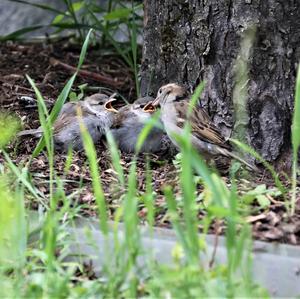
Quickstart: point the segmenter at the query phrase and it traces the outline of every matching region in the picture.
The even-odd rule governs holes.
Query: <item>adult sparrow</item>
[[[197,149],[206,159],[215,158],[221,155],[222,156],[233,158],[241,162],[251,169],[257,171],[258,169],[244,160],[236,154],[231,151],[231,146],[220,133],[218,129],[213,123],[207,112],[202,107],[195,106],[188,117],[188,113],[190,96],[185,88],[174,83],[170,83],[161,87],[158,91],[156,99],[148,104],[143,108],[146,110],[152,106],[157,107],[159,104],[161,108],[161,120],[165,128],[166,132],[176,147],[179,148],[176,140],[173,134],[182,135],[184,134],[184,126],[187,121],[190,121],[191,131],[191,140],[193,147]]]
[[[63,105],[59,115],[53,125],[53,130],[54,144],[56,149],[62,151],[66,151],[71,145],[73,149],[78,151],[83,149],[77,112],[79,108],[82,112],[82,120],[94,142],[97,142],[112,124],[115,116],[118,111],[112,107],[112,103],[114,100],[113,95],[110,97],[104,94],[98,93],[91,96],[87,97],[82,101],[74,102],[69,102]],[[27,130],[19,132],[18,136],[32,135],[38,137],[42,136],[42,127],[35,130]]]
[[[148,96],[146,97],[140,98],[133,103],[134,104],[127,105],[118,110],[119,112],[115,119],[113,124],[110,129],[115,140],[120,150],[129,153],[133,153],[139,136],[147,121],[152,115],[152,110],[150,111],[144,110],[145,105],[155,99]],[[148,135],[141,148],[141,152],[152,153],[166,153],[169,149],[172,144],[170,140],[163,130],[157,127],[153,127]]]

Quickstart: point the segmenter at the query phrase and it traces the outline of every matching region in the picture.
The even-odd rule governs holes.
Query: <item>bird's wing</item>
[[[76,116],[72,115],[62,114],[55,122],[53,128],[54,130],[54,134],[61,132],[62,130],[75,122],[77,122],[77,120]]]
[[[59,117],[63,115],[64,114],[72,114],[76,113],[76,108],[77,102],[68,102],[63,105],[61,110],[59,114]]]
[[[189,105],[189,102],[185,101],[180,101],[182,102],[175,103],[175,106],[177,113],[178,120],[177,125],[183,129],[185,122],[189,119],[191,126],[191,131],[192,135],[204,141],[221,146],[225,148],[230,148],[230,146],[223,137],[220,133],[218,129],[213,123],[206,111],[200,107],[195,107],[189,117],[187,117],[187,113]]]

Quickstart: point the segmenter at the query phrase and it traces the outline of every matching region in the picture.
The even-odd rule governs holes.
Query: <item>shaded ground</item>
[[[53,62],[53,58],[69,65],[76,66],[78,60],[80,49],[65,42],[46,45],[35,44],[29,45],[12,43],[0,45],[0,103],[2,110],[14,112],[21,118],[24,129],[35,128],[39,126],[37,110],[34,93],[25,77],[26,73],[34,79],[46,100],[49,110],[53,105],[56,98],[71,75],[67,69]],[[296,215],[292,219],[288,219],[282,198],[267,192],[266,197],[270,203],[263,209],[256,201],[249,207],[252,215],[247,220],[253,224],[253,234],[256,239],[296,244],[300,244],[300,207],[298,203]],[[122,60],[110,52],[105,53],[100,49],[94,48],[89,50],[89,54],[82,69],[92,72],[110,80],[110,83],[105,83],[86,77],[80,77],[76,80],[75,87],[86,82],[89,87],[109,88],[113,91],[117,90],[130,101],[135,101],[135,95],[133,74]],[[64,177],[66,194],[73,194],[74,206],[78,204],[84,204],[83,212],[91,216],[96,212],[91,187],[91,181],[84,154],[75,153],[68,175],[64,176],[65,156],[56,154],[55,163],[58,174]],[[177,171],[171,160],[167,160],[152,156],[150,156],[153,181],[153,188],[157,195],[155,204],[157,208],[156,215],[156,226],[169,226],[170,222],[166,212],[166,205],[162,190],[163,186],[167,184],[172,185],[175,192],[179,192]],[[106,149],[104,144],[98,144],[97,148],[99,165],[101,169],[101,177],[108,207],[112,215],[122,201],[122,195],[123,191],[118,188],[118,182],[109,158],[109,153]],[[46,199],[48,192],[47,183],[49,175],[47,158],[42,154],[31,162],[30,169],[35,184]],[[8,149],[13,160],[17,165],[23,165],[28,161],[37,141],[33,139],[24,139],[11,144]],[[258,185],[266,184],[269,190],[273,188],[271,180],[264,174],[251,180],[241,179],[238,185],[242,193],[253,189]],[[141,195],[145,189],[145,157],[141,156],[138,162],[138,185]],[[132,156],[122,154],[122,164],[125,173],[128,173]],[[199,218],[203,216],[205,204],[201,196],[202,188],[199,184]],[[141,198],[139,209],[139,215],[141,219],[145,219],[147,211]],[[35,209],[38,203],[28,197],[27,204]],[[87,92],[89,94],[100,90],[96,88]],[[217,227],[222,231],[224,227],[222,223]],[[218,228],[213,226],[210,231],[214,232]],[[73,90],[78,93],[78,88]],[[0,160],[4,160],[0,155]]]

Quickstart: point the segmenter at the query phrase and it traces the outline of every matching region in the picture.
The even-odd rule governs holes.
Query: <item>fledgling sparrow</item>
[[[53,133],[55,149],[61,151],[66,151],[71,145],[74,150],[79,151],[83,149],[77,112],[80,108],[82,112],[82,120],[93,140],[95,142],[99,141],[106,131],[112,124],[115,116],[118,111],[112,107],[112,103],[114,100],[113,95],[110,97],[104,94],[98,93],[91,96],[87,97],[82,101],[74,102],[69,102],[63,105],[59,115],[53,125]],[[42,134],[42,127],[35,130],[27,130],[19,132],[17,136],[32,135],[39,138]]]
[[[161,120],[165,128],[166,132],[176,147],[179,148],[178,144],[174,138],[173,134],[182,135],[184,134],[184,126],[187,121],[189,121],[191,126],[191,140],[193,147],[199,151],[206,159],[215,158],[221,155],[222,156],[233,158],[243,163],[249,168],[253,170],[258,171],[256,167],[250,164],[231,150],[231,146],[220,133],[217,127],[213,123],[208,114],[203,108],[197,106],[193,108],[192,113],[188,116],[187,114],[189,106],[190,96],[185,88],[174,83],[170,83],[161,87],[158,91],[156,100],[146,105],[144,109],[147,109],[149,105],[156,107],[160,104],[161,110]]]
[[[153,98],[149,97],[138,98],[134,103],[121,108],[113,123],[110,130],[120,150],[129,153],[133,153],[139,136],[147,121],[152,115],[149,111],[145,111],[144,108],[146,104],[154,100]],[[163,130],[157,127],[153,127],[148,135],[141,148],[141,152],[150,153],[166,153],[169,149],[172,144],[170,140]]]

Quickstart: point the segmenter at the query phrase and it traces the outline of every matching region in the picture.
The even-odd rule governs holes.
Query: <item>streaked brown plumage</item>
[[[190,121],[191,129],[191,141],[193,146],[206,158],[218,157],[220,155],[233,158],[241,162],[251,169],[257,171],[257,168],[238,156],[236,153],[232,152],[230,143],[223,137],[205,110],[198,106],[194,107],[190,115],[188,117],[188,108],[190,104],[190,96],[185,88],[173,83],[164,86],[159,89],[156,99],[150,105],[156,106],[160,105],[161,109],[161,119],[168,135],[175,145],[175,146],[179,147],[174,137],[174,134],[183,135],[184,133],[183,127],[188,120]]]

